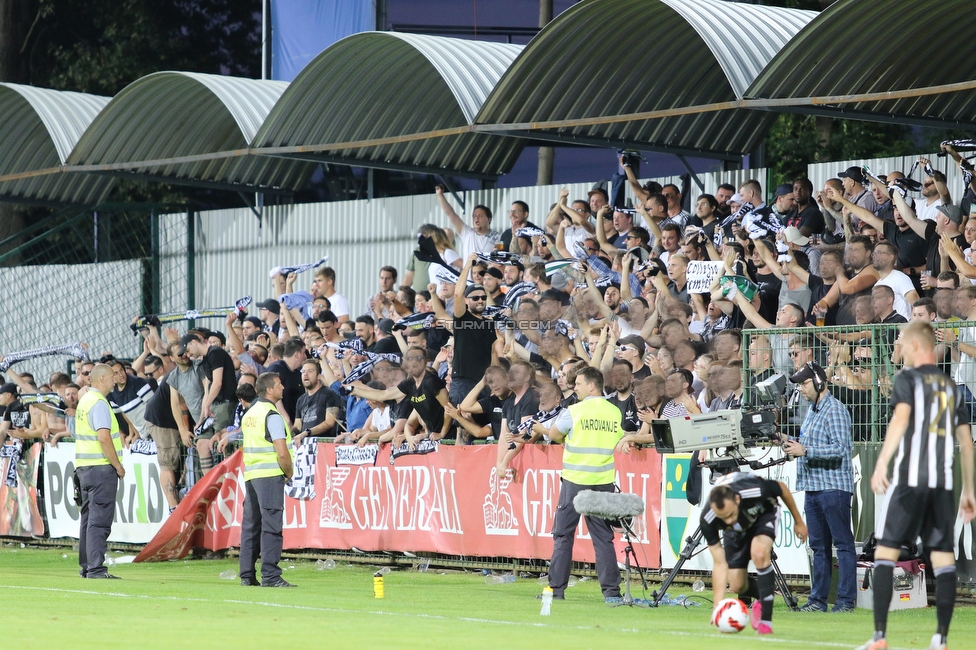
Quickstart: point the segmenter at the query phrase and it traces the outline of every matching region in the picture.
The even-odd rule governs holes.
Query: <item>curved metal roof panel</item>
[[[422,171],[496,176],[509,171],[523,145],[522,141],[490,135],[471,133],[414,141],[396,141],[397,136],[468,126],[499,79],[521,50],[521,46],[422,35],[385,32],[366,32],[344,38],[323,51],[294,79],[268,117],[254,141],[254,147],[312,146],[312,152],[293,155],[353,165]],[[379,138],[392,138],[392,144],[315,153],[314,147]]]
[[[264,120],[287,86],[284,82],[254,80],[187,72],[158,72],[139,79],[122,90],[102,111],[81,138],[69,158],[69,165],[103,165],[154,160],[164,160],[217,152],[241,151],[248,146]],[[241,156],[136,168],[118,173],[149,174],[178,182],[200,181],[233,185],[297,189],[303,185],[312,171],[309,165],[298,162]]]
[[[961,45],[970,41],[976,29],[976,13],[971,0],[942,0],[938,2],[919,2],[915,0],[886,0],[882,16],[857,0],[839,0],[823,12],[782,49],[755,80],[747,91],[747,97],[765,99],[828,97],[910,90],[976,80],[976,63],[969,48]],[[830,114],[850,113],[854,117],[923,122],[930,120],[976,124],[976,91],[967,90],[904,98],[828,104],[821,103],[803,111]]]
[[[497,85],[476,119],[479,124],[518,124],[614,116],[734,101],[779,48],[817,14],[813,13],[712,0],[584,0],[560,15],[532,40]],[[762,139],[774,115],[739,110],[532,131],[530,136],[594,144],[631,146],[728,157],[753,151]],[[641,31],[641,40],[629,38],[637,25]]]
[[[0,176],[56,168],[65,162],[69,153],[101,109],[110,102],[110,98],[0,82]],[[85,204],[96,203],[105,198],[112,185],[112,179],[54,174],[0,183],[0,197],[11,200]]]

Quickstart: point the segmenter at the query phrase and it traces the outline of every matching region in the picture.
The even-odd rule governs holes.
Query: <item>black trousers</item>
[[[555,596],[563,596],[571,573],[573,548],[576,531],[581,516],[575,509],[573,500],[580,491],[589,490],[604,492],[614,492],[614,484],[590,486],[586,485],[578,485],[563,479],[561,483],[559,502],[555,516],[553,530],[553,554],[550,562],[549,575],[549,584]],[[584,516],[595,551],[597,572],[604,597],[619,597],[621,577],[616,558],[613,542],[614,534],[612,529],[605,519],[589,516]]]
[[[275,477],[256,478],[246,481],[246,492],[241,533],[240,560],[240,578],[255,578],[255,565],[259,554],[261,559],[261,574],[263,583],[267,583],[281,576],[282,572],[278,564],[281,558],[283,538],[282,534],[285,478],[283,474]]]
[[[81,466],[76,469],[81,486],[82,500],[79,539],[79,560],[81,577],[87,577],[108,573],[104,563],[107,550],[107,542],[114,519],[118,482],[118,474],[112,465]]]

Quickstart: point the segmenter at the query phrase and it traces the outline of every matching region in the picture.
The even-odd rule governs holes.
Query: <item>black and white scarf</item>
[[[60,345],[9,353],[5,355],[3,361],[0,361],[0,372],[6,371],[14,364],[21,361],[48,356],[65,355],[83,360],[87,362],[90,361],[88,350],[79,342]]]

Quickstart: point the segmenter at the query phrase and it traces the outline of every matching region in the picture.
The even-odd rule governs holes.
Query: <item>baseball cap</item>
[[[186,349],[188,344],[193,341],[198,340],[196,336],[188,333],[183,335],[178,342],[177,354],[182,355],[186,353]]]
[[[861,167],[853,166],[846,169],[845,171],[838,173],[838,177],[843,178],[850,178],[858,183],[863,183],[865,179]]]
[[[951,221],[958,224],[962,223],[962,212],[958,205],[940,205],[935,208]]]
[[[17,386],[13,383],[8,382],[0,386],[0,394],[7,394],[7,393],[17,395]]]
[[[276,300],[268,299],[257,304],[258,309],[265,309],[275,314],[280,314],[280,304]]]
[[[605,201],[609,201],[608,194],[606,190],[600,187],[596,187],[587,192],[587,196],[590,197],[595,194],[601,194]]]
[[[394,322],[392,319],[384,318],[380,319],[377,325],[378,329],[386,335],[391,335],[393,330]]]
[[[539,302],[550,300],[558,301],[561,305],[566,306],[570,304],[570,298],[568,294],[562,291],[555,289],[550,289],[545,291],[540,295]]]
[[[790,226],[785,229],[784,236],[788,243],[804,246],[809,243],[809,237],[803,236],[799,229],[794,226]]]
[[[484,291],[487,295],[487,292],[483,286],[479,284],[473,284],[466,287],[464,292],[464,296],[467,297],[472,293],[476,291]],[[493,270],[492,268],[488,270]]]
[[[827,377],[823,368],[818,364],[810,362],[805,364],[800,370],[790,377],[790,383],[800,384],[809,379],[816,378],[826,386],[827,381]]]
[[[490,267],[485,271],[485,275],[490,275],[495,278],[500,280],[503,279],[503,275],[501,271],[494,267]]]
[[[243,320],[247,322],[259,329],[263,328],[263,323],[258,317],[254,316],[249,316]]]
[[[742,193],[736,192],[729,198],[728,202],[731,203],[737,203],[741,204],[743,201],[741,194]]]
[[[774,196],[774,200],[782,196],[793,193],[793,185],[784,183],[777,186]]]

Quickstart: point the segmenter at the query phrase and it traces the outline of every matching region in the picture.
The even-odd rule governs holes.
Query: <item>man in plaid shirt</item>
[[[854,489],[852,463],[852,422],[847,407],[829,393],[825,370],[815,363],[807,362],[790,379],[811,404],[800,428],[799,440],[789,439],[782,446],[788,455],[797,459],[797,479],[796,490],[805,492],[804,510],[809,532],[809,543],[814,552],[814,563],[810,598],[800,611],[827,612],[827,598],[831,580],[832,565],[831,546],[836,546],[839,570],[837,597],[832,613],[854,611],[856,600],[856,564],[855,545],[852,528],[851,506]]]

